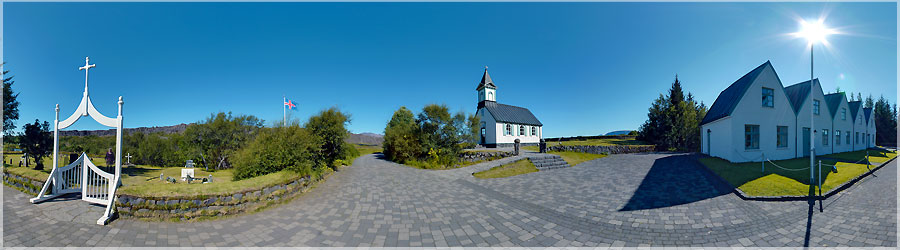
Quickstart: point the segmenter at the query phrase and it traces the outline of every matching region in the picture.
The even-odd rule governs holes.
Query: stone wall
[[[547,151],[563,151],[578,152],[598,154],[621,154],[630,153],[653,152],[655,151],[655,146],[651,145],[625,145],[603,146],[590,146],[578,145],[576,146],[549,146]]]
[[[116,208],[120,217],[125,217],[156,220],[190,220],[200,218],[236,214],[255,211],[264,207],[287,200],[298,194],[309,191],[312,186],[325,178],[327,174],[317,179],[304,177],[285,183],[253,190],[220,195],[188,197],[140,197],[129,195],[117,195]]]
[[[511,156],[513,156],[514,152],[498,151],[491,152],[469,151],[465,151],[459,156],[462,161],[468,162],[487,161],[499,159]]]
[[[26,177],[7,172],[3,172],[3,182],[7,185],[17,189],[31,195],[36,195],[44,185],[44,181],[40,181],[31,179]]]

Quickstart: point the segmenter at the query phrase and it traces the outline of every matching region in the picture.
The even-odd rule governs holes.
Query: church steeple
[[[487,101],[496,102],[496,91],[497,87],[493,82],[487,70],[488,66],[485,66],[485,70],[482,78],[476,90],[478,93],[478,97],[479,107],[483,107],[483,102]]]

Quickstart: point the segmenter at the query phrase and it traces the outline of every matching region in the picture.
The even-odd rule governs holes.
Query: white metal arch
[[[79,70],[85,70],[85,87],[82,100],[74,113],[65,120],[59,122],[59,103],[55,108],[53,158],[53,169],[48,180],[44,185],[37,197],[31,199],[31,203],[38,203],[66,193],[82,192],[82,199],[90,202],[108,205],[104,214],[96,223],[103,226],[110,218],[115,199],[115,191],[121,183],[121,156],[123,121],[122,113],[124,101],[122,97],[118,97],[118,114],[116,118],[110,118],[103,115],[94,107],[88,92],[88,70],[97,66],[88,62],[90,58],[86,57],[85,66],[79,67]],[[92,164],[85,154],[71,164],[61,168],[57,168],[59,160],[59,130],[71,126],[83,116],[89,116],[102,125],[116,128],[115,174],[106,173]],[[54,184],[51,194],[45,196],[50,183]],[[78,185],[69,185],[73,183]]]

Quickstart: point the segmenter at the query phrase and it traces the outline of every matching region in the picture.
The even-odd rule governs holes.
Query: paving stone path
[[[388,162],[371,155],[360,157],[353,165],[338,172],[314,190],[289,203],[257,213],[219,220],[187,223],[147,222],[120,218],[105,227],[45,214],[54,205],[35,205],[28,203],[28,196],[3,186],[3,246],[353,246],[413,246],[748,246],[896,246],[897,175],[895,162],[823,203],[824,213],[804,202],[760,202],[744,201],[729,193],[727,187],[698,166],[690,154],[630,154],[611,156],[587,162],[568,168],[544,171],[506,178],[482,180],[471,177],[471,173],[525,157],[520,156],[454,170],[438,171],[420,170]],[[82,208],[71,208],[69,213]]]

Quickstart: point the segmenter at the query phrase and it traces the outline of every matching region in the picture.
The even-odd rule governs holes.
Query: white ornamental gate
[[[96,223],[100,225],[106,224],[110,218],[115,199],[115,191],[121,184],[121,153],[123,120],[122,116],[123,100],[121,95],[118,100],[118,115],[115,119],[104,116],[98,112],[93,105],[88,94],[88,70],[97,65],[89,64],[89,58],[86,58],[86,65],[78,68],[85,71],[85,87],[82,100],[77,109],[70,117],[63,121],[59,121],[59,104],[55,107],[56,115],[54,122],[53,168],[48,179],[37,196],[31,199],[31,203],[37,203],[68,193],[81,193],[83,200],[94,203],[106,205],[105,213]],[[101,170],[92,163],[85,153],[72,163],[63,167],[58,167],[59,154],[58,150],[59,140],[59,130],[70,126],[84,116],[89,116],[102,125],[116,128],[115,174],[111,174]],[[52,182],[53,190],[47,190]]]

